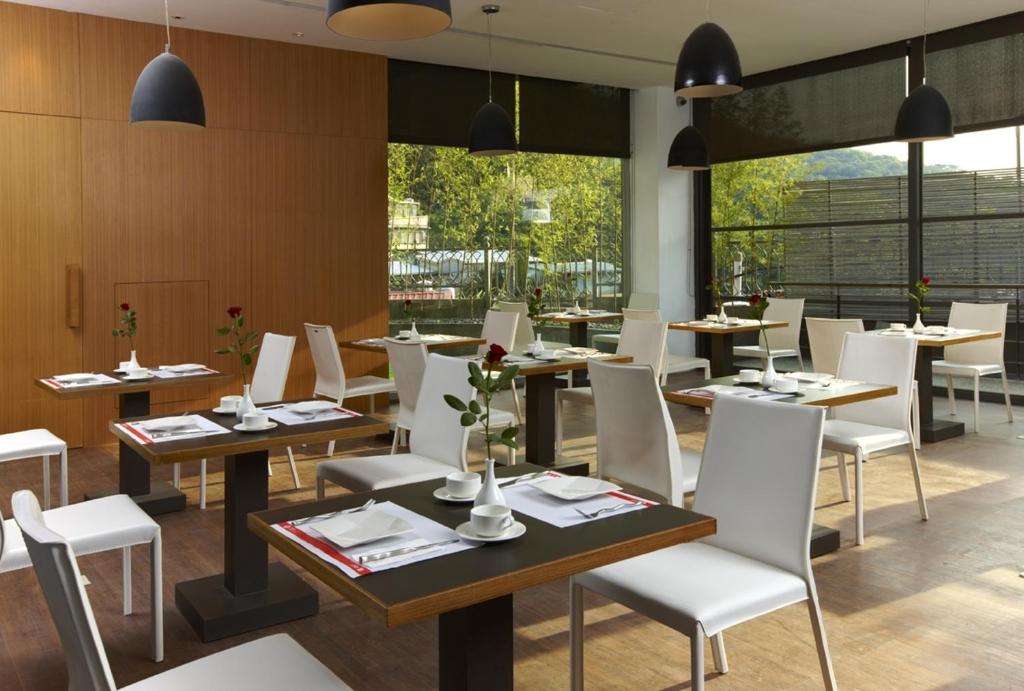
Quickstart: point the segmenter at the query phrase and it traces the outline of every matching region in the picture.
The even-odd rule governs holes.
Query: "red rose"
[[[922,283],[926,286],[930,285],[931,281],[931,277],[926,276],[922,278]]]
[[[542,294],[542,292],[541,288],[535,288],[534,293],[535,298],[540,298]]]
[[[242,311],[242,307],[238,306],[233,306],[228,308],[227,313],[231,318],[236,319],[241,315]]]
[[[404,302],[405,306],[408,307],[412,305],[412,300],[410,299],[406,299]]]
[[[498,363],[507,355],[507,351],[503,347],[498,344],[491,344],[485,358],[486,362],[493,364]]]
[[[754,293],[749,297],[748,301],[749,305],[754,306],[761,302],[762,297],[759,293]]]
[[[129,311],[131,306],[127,303],[123,303],[121,304],[120,305],[120,309],[123,311]]]

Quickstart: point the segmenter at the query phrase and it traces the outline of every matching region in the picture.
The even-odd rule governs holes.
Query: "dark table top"
[[[353,579],[272,529],[271,524],[361,505],[371,496],[380,501],[391,501],[453,529],[468,520],[471,504],[448,504],[434,498],[431,493],[445,481],[435,480],[384,490],[349,495],[250,514],[248,523],[251,530],[330,587],[392,627],[478,603],[638,555],[715,534],[716,519],[667,505],[611,516],[582,525],[560,528],[519,513],[514,514],[528,529],[522,537],[506,542],[485,544],[475,549],[443,556]],[[523,464],[498,470],[499,477],[544,470],[538,466]]]
[[[898,388],[894,386],[866,383],[826,389],[809,389],[801,381],[799,395],[789,396],[777,400],[781,402],[831,407],[896,395]],[[739,384],[734,374],[726,376],[688,384],[684,387],[675,386],[663,387],[663,394],[666,400],[677,403],[699,407],[712,407],[713,398],[685,393],[683,389],[687,390],[706,387],[710,385],[739,386],[753,390],[763,391],[767,389],[759,384]]]
[[[158,389],[177,388],[225,382],[234,379],[236,375],[215,371],[206,374],[167,378],[159,378],[155,376],[145,380],[125,381],[122,374],[111,371],[103,371],[96,374],[104,374],[119,380],[119,383],[100,384],[63,389],[54,387],[46,382],[50,377],[35,379],[37,386],[62,399],[75,399],[108,395],[116,395],[149,391]]]
[[[232,430],[228,433],[147,444],[117,426],[119,423],[169,417],[164,414],[114,420],[109,423],[110,431],[152,464],[167,464],[204,458],[239,454],[266,450],[279,447],[371,436],[388,432],[388,424],[372,416],[362,415],[356,417],[297,425],[279,424],[273,429],[262,432],[240,432]],[[229,429],[238,422],[234,414],[222,415],[208,410],[189,413],[203,417]],[[266,407],[273,404],[259,406]]]
[[[569,356],[563,356],[553,361],[534,359],[522,362],[508,362],[495,364],[494,369],[499,371],[513,365],[519,366],[519,376],[527,376],[565,372],[575,370],[586,369],[589,359],[595,359],[605,362],[624,364],[632,362],[631,356],[609,354],[598,354],[587,357]],[[514,354],[521,357],[531,357],[527,354]],[[481,368],[486,369],[485,365],[481,362]],[[471,359],[477,356],[470,356],[466,359]]]

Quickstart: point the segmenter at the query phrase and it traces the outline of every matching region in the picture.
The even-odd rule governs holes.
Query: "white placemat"
[[[184,371],[175,371],[167,368],[170,366],[159,366],[161,367],[150,370],[153,375],[158,378],[165,379],[187,377],[214,374],[219,374],[219,371],[204,366],[199,369]]]
[[[543,476],[514,485],[503,487],[502,492],[509,507],[516,511],[561,528],[604,519],[657,505],[657,503],[620,491],[612,491],[600,496],[578,501],[567,501],[556,498],[545,493],[533,486],[534,482],[550,477],[558,477],[560,473],[550,472]],[[589,513],[600,509],[614,506],[626,502],[633,502],[634,505],[603,513],[593,518],[583,517],[576,509]]]
[[[75,381],[60,381],[55,377],[46,378],[41,380],[50,387],[58,390],[79,388],[120,383],[120,380],[105,374],[95,374],[92,379]]]
[[[230,430],[210,420],[198,415],[188,416],[195,425],[180,432],[174,431],[156,431],[152,429],[147,429],[145,421],[126,423],[118,423],[117,427],[127,432],[144,444],[150,444],[168,441],[178,441],[191,438],[203,437],[213,435],[230,433]],[[156,422],[158,418],[151,421]]]
[[[274,407],[262,409],[269,418],[286,425],[298,425],[331,421],[357,417],[362,414],[338,406],[311,414],[301,414],[293,411],[287,406],[278,408]]]
[[[353,578],[476,548],[482,544],[460,541],[366,564],[360,564],[358,560],[360,556],[424,544],[429,544],[459,538],[454,530],[392,502],[385,502],[375,505],[367,511],[380,511],[404,519],[414,527],[414,532],[361,545],[347,549],[342,549],[324,538],[316,531],[317,520],[295,526],[290,521],[271,525],[275,531],[309,551]]]
[[[792,393],[779,393],[767,391],[759,388],[753,388],[738,386],[732,386],[713,384],[704,387],[680,390],[675,393],[707,398],[712,399],[716,395],[728,395],[761,400],[777,400],[794,396],[796,392]]]

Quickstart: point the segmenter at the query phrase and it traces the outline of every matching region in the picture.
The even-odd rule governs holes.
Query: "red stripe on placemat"
[[[606,495],[633,502],[641,504],[645,507],[657,506],[657,503],[618,491],[611,491],[606,493]]]
[[[48,385],[55,389],[64,389],[65,386],[53,378],[41,380]]]
[[[349,414],[350,416],[357,417],[362,416],[362,414],[339,406],[335,406],[334,410],[345,413]]]
[[[354,571],[359,575],[365,575],[373,573],[370,569],[353,560],[342,553],[326,542],[319,540],[300,530],[289,522],[275,524],[301,540],[313,546],[327,554],[332,558],[337,560],[343,563]]]
[[[135,429],[132,425],[123,422],[120,426],[145,444],[153,444],[153,439],[149,437],[139,430]]]

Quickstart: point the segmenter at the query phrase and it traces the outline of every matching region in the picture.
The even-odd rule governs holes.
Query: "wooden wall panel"
[[[78,15],[23,5],[0,3],[0,110],[15,112],[70,116],[79,116],[78,44],[77,23]]]
[[[252,40],[252,129],[266,131],[315,134],[334,136],[371,138],[387,140],[387,63],[385,57],[263,40]]]
[[[0,236],[0,322],[3,326],[0,342],[0,433],[43,425],[73,445],[82,443],[81,404],[58,401],[33,385],[32,378],[62,372],[81,371],[81,334],[66,326],[65,298],[66,294],[65,266],[81,262],[80,131],[79,120],[47,116],[0,113]]]
[[[170,133],[139,130],[122,121],[82,120],[84,234],[89,240],[82,255],[85,273],[84,366],[105,369],[122,359],[110,334],[116,317],[115,307],[125,298],[116,289],[118,284],[202,282],[208,283],[207,302],[202,311],[185,310],[187,302],[153,297],[153,313],[140,307],[139,334],[151,323],[162,319],[176,325],[183,316],[191,322],[190,332],[210,334],[227,320],[224,310],[234,304],[246,306],[249,298],[252,199],[250,182],[251,134],[243,131],[209,129],[202,132]],[[108,439],[104,427],[113,403],[113,399],[86,405],[87,440],[96,443]],[[206,353],[196,352],[187,357],[231,372],[235,361],[212,354],[215,342],[209,339]],[[144,364],[169,364],[157,361],[142,348],[138,354]],[[212,392],[214,396],[229,392],[225,386]],[[152,335],[140,335],[142,344]]]
[[[386,144],[382,141],[254,132],[253,189],[255,208],[253,227],[253,306],[258,328],[299,336],[289,387],[290,395],[310,395],[314,378],[302,322],[331,324],[340,340],[387,333]],[[358,376],[376,368],[379,374],[383,356],[352,351],[342,352],[347,375]]]
[[[80,14],[80,25],[82,64],[82,117],[125,121],[129,119],[131,97],[137,77],[146,64],[163,51],[166,40],[164,27],[158,25],[126,21]],[[208,127],[242,129],[249,128],[249,38],[172,28],[172,51],[186,62],[193,71],[203,91]]]

